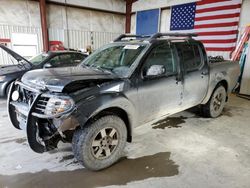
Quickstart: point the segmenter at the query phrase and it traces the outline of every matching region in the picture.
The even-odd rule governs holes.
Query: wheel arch
[[[221,86],[225,87],[227,93],[228,91],[228,82],[225,80],[221,80],[221,81],[217,83],[217,84],[214,89],[214,91],[216,87],[217,88],[219,85],[223,85]]]
[[[127,130],[127,140],[128,142],[132,142],[132,130],[131,121],[130,121],[128,113],[123,109],[119,107],[109,107],[105,109],[104,109],[97,113],[93,116],[89,118],[85,124],[91,123],[93,121],[107,115],[115,115],[121,118],[124,122],[126,126]]]
[[[229,84],[227,80],[225,79],[223,79],[219,81],[215,84],[212,84],[208,87],[210,87],[207,94],[205,98],[202,102],[201,104],[206,104],[210,99],[215,90],[215,89],[221,85],[225,88],[227,94],[228,95],[229,89]],[[228,100],[228,97],[227,95],[226,101]]]
[[[222,81],[218,82],[214,89],[212,93],[214,92],[217,87],[222,86],[225,88],[226,92],[226,101],[228,101],[228,82],[225,80],[220,80]]]

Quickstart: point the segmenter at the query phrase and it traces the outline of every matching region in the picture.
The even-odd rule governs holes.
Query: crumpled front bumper
[[[75,111],[75,106],[70,109],[62,113],[53,115],[48,115],[42,112],[45,112],[46,105],[50,97],[54,96],[53,95],[44,93],[40,91],[25,85],[21,82],[17,81],[11,86],[10,93],[8,97],[8,108],[9,116],[11,121],[14,126],[15,127],[19,129],[25,130],[27,126],[27,120],[29,116],[33,116],[42,119],[51,119],[63,117],[67,117]],[[11,96],[15,89],[15,85],[16,86],[18,85],[27,90],[34,93],[32,100],[28,100],[28,102],[13,101]],[[41,110],[38,113],[37,109]],[[19,124],[18,124],[16,120],[18,120]]]
[[[41,99],[43,101],[43,92],[34,89],[24,85],[23,83],[16,81],[18,82],[13,83],[10,89],[10,94],[8,97],[8,111],[10,120],[15,128],[25,130],[27,134],[28,142],[32,150],[36,152],[41,153],[55,148],[57,143],[60,139],[62,135],[63,127],[67,130],[67,126],[65,122],[69,121],[74,110],[73,108],[62,116],[58,118],[51,116],[35,113],[37,109],[37,105]],[[32,90],[33,94],[34,94],[32,100],[25,102],[21,100],[12,101],[12,95],[14,91],[16,91],[17,87],[21,87],[28,90]],[[46,128],[44,128],[44,122],[51,123],[53,124],[48,126],[53,126],[53,132],[49,130],[51,134],[44,136],[49,140],[43,140],[45,137],[40,134],[45,134]],[[57,120],[62,120],[58,123],[62,123],[62,127],[59,126],[55,127],[53,122]],[[41,132],[40,129],[44,129]],[[19,94],[22,95],[22,93]],[[39,140],[42,139],[42,143],[41,140]],[[47,137],[52,137],[50,138]]]
[[[21,82],[17,81],[13,83],[12,84],[10,88],[10,95],[8,95],[7,104],[9,116],[11,122],[15,128],[19,129],[26,130],[27,124],[27,120],[30,115],[33,108],[38,99],[41,94],[38,90],[34,90],[34,89],[23,85]],[[26,88],[31,90],[31,91],[35,92],[35,97],[32,102],[28,103],[15,101],[12,100],[12,95],[15,90],[15,88],[18,84],[19,85]]]

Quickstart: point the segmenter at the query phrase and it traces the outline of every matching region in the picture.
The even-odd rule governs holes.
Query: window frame
[[[180,57],[178,52],[177,47],[178,42],[175,43],[176,52],[178,57],[180,66],[182,67],[183,71],[185,74],[196,71],[201,70],[204,66],[205,65],[204,58],[201,47],[199,43],[195,43],[184,41],[186,42],[180,42],[181,44],[185,44],[195,46],[198,48],[199,53],[201,61],[200,60],[201,64],[200,62],[199,66],[197,66],[189,70],[188,71],[185,67],[185,65],[182,61]]]
[[[147,80],[151,79],[160,78],[165,77],[163,78],[174,76],[176,76],[181,73],[180,72],[179,63],[176,54],[175,46],[169,41],[165,41],[167,40],[156,43],[150,47],[152,48],[147,52],[142,60],[139,71],[141,76],[142,80]],[[165,45],[163,44],[166,43],[171,51],[173,59],[173,63],[175,64],[176,70],[171,74],[166,74],[154,77],[148,77],[143,74],[144,68],[146,64],[147,59],[148,59],[151,54],[153,50],[161,45]]]

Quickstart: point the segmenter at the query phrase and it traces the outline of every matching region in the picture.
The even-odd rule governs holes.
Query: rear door
[[[140,73],[138,84],[138,104],[140,117],[139,118],[140,123],[143,123],[151,121],[178,111],[181,107],[181,98],[182,82],[178,82],[176,79],[180,71],[179,67],[178,62],[174,53],[175,52],[171,45],[166,41],[157,45],[148,53],[147,57],[143,63]],[[165,67],[165,73],[159,77],[151,78],[147,78],[146,75],[147,70],[154,65],[160,65]]]
[[[189,108],[197,105],[201,103],[201,102],[204,98],[207,92],[209,79],[208,64],[206,55],[205,51],[203,47],[200,43],[196,42],[182,42],[180,43],[175,43],[182,71],[184,76],[183,91],[183,108]]]

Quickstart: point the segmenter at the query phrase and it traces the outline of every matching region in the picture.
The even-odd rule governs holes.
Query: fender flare
[[[96,98],[97,100],[93,99],[92,101],[86,102],[87,103],[81,102],[81,103],[72,114],[78,121],[81,127],[85,126],[89,121],[94,119],[96,117],[101,113],[107,110],[112,109],[119,109],[125,112],[127,116],[128,120],[128,125],[126,125],[128,130],[128,136],[131,137],[132,135],[132,129],[137,123],[137,119],[133,117],[137,117],[134,105],[123,95],[119,93],[112,93],[111,96],[109,92],[104,94],[100,95]],[[86,106],[91,107],[86,109]],[[108,98],[111,100],[106,100]],[[128,140],[130,140],[129,137]],[[101,105],[98,104],[103,104]]]

